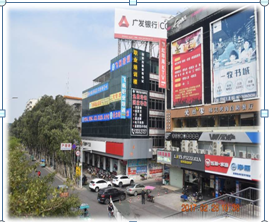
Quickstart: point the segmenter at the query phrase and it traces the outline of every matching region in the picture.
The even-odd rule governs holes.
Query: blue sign
[[[95,88],[83,93],[83,99],[89,97],[100,93],[105,91],[109,89],[108,83],[104,83],[106,84],[101,85],[96,88]]]
[[[136,173],[138,174],[142,174],[147,173],[147,166],[140,166],[138,167],[137,168]]]
[[[109,113],[99,114],[88,116],[86,116],[82,117],[82,123],[90,122],[94,122],[107,121],[121,119],[121,111],[119,110],[115,111],[113,111]],[[129,120],[131,116],[131,108],[130,108],[126,110],[126,116]]]
[[[132,53],[130,53],[130,54],[113,63],[112,62],[111,67],[110,71],[112,72],[132,62]]]
[[[126,114],[125,116],[126,110],[126,84],[127,84],[126,80],[126,76],[121,76],[121,119],[126,119]]]

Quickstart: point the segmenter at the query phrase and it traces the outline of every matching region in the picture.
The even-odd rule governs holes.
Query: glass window
[[[186,120],[186,127],[197,127],[197,119],[195,118],[188,118],[184,119]]]
[[[219,116],[219,125],[220,127],[227,126],[234,127],[235,125],[235,115],[223,115]]]

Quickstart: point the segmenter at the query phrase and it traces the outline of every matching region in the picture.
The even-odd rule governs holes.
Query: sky
[[[8,9],[8,51],[9,101],[9,110],[7,113],[8,122],[13,122],[15,118],[21,116],[25,108],[27,101],[32,98],[39,98],[45,95],[66,95],[78,97],[82,97],[82,91],[93,86],[93,79],[110,69],[110,60],[117,56],[117,41],[114,37],[114,8],[98,9],[85,8],[65,9],[28,9],[24,7],[24,10],[14,9]],[[176,8],[137,8],[141,10],[160,13],[174,15],[179,11],[184,9]],[[19,97],[13,101],[11,97]],[[135,7],[130,9],[137,10]]]

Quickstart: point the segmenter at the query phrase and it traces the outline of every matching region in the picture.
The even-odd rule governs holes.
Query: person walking
[[[41,176],[41,172],[39,171],[37,173],[39,178]]]
[[[110,219],[113,215],[113,211],[114,209],[112,203],[109,203],[108,208],[108,215]]]
[[[141,197],[142,203],[143,204],[145,204],[145,193],[144,188],[141,193],[142,199]]]

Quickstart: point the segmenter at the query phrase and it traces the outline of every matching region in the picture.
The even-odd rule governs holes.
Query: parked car
[[[125,192],[122,191],[117,189],[118,188],[109,187],[111,188],[107,188],[99,190],[97,197],[98,202],[101,203],[109,204],[110,200],[110,196],[111,197],[113,201],[120,200],[122,201],[126,199],[126,195]]]
[[[126,190],[127,194],[137,196],[137,194],[141,194],[143,188],[144,190],[145,186],[140,184],[134,184],[132,185],[127,187]]]
[[[112,182],[113,185],[121,187],[124,185],[130,185],[134,184],[134,182],[133,178],[129,178],[128,176],[124,175],[118,175],[116,176],[115,176]]]
[[[92,190],[96,190],[94,191],[97,192],[101,189],[108,188],[106,187],[111,187],[112,185],[112,183],[103,179],[98,178],[94,178],[96,179],[91,180],[89,184],[89,188]]]

